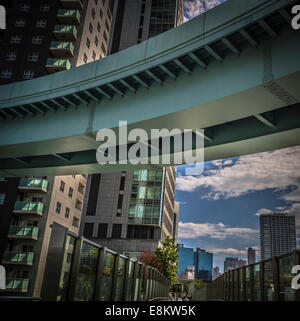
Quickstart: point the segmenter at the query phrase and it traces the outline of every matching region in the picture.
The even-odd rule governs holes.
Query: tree
[[[196,279],[194,285],[195,289],[199,289],[205,286],[205,282],[204,281],[200,279]]]
[[[157,248],[155,253],[157,258],[160,263],[161,267],[160,266],[160,271],[164,276],[170,280],[171,284],[171,286],[177,282],[178,260],[177,246],[176,246],[175,242],[172,238],[168,236],[162,243],[162,246]]]
[[[145,250],[141,255],[139,260],[146,265],[151,266],[158,270],[159,271],[161,271],[161,264],[157,257],[155,253],[154,253],[149,250]]]

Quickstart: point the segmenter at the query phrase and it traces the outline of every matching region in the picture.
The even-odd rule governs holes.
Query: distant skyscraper
[[[182,244],[178,244],[178,254],[179,258],[178,263],[178,274],[181,274],[185,272],[188,266],[194,266],[194,249],[192,248],[187,248]]]
[[[208,252],[205,250],[198,248],[195,251],[191,248],[185,248],[183,244],[178,244],[178,256],[179,254],[178,274],[184,273],[188,268],[188,266],[195,266],[195,271],[194,273],[195,279],[201,279],[205,281],[212,281],[213,254]]]
[[[206,251],[198,247],[194,253],[195,278],[197,279],[201,279],[205,281],[211,281],[212,279],[213,259],[213,254]]]
[[[296,237],[295,216],[284,213],[271,213],[269,214],[264,214],[260,216],[260,233],[261,255],[261,259],[264,260],[270,258],[274,256],[279,256],[294,251],[296,248]]]
[[[173,28],[183,23],[184,19],[183,6],[183,0],[177,0],[115,0],[114,2],[112,28],[112,36],[110,40],[108,53],[111,54],[127,48]]]
[[[228,257],[226,257],[224,263],[224,272],[228,272],[228,271],[236,269],[241,267],[247,265],[247,262],[244,260],[236,258]]]
[[[247,255],[248,253],[248,264],[252,264],[256,262],[256,252],[253,248],[249,247],[251,248],[248,248]]]
[[[219,277],[220,274],[219,267],[217,266],[213,268],[213,274],[212,279],[214,280]]]

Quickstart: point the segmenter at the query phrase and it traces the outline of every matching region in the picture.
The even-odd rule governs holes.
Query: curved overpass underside
[[[0,176],[32,176],[106,172],[131,168],[131,165],[97,165],[96,150],[99,144],[95,139],[97,130],[104,128],[116,129],[120,120],[127,120],[129,128],[142,128],[148,131],[153,128],[205,129],[205,160],[210,160],[277,149],[300,144],[300,59],[300,32],[291,29],[291,7],[296,1],[284,0],[250,0],[246,3],[236,0],[229,1],[181,26],[133,47],[95,62],[71,70],[24,82],[0,86]]]

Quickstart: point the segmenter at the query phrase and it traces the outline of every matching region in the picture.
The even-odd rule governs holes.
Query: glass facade
[[[139,224],[160,225],[160,207],[162,191],[163,169],[153,169],[149,170],[145,169],[146,170],[133,170],[133,181],[132,185],[130,207],[128,219],[128,223]]]
[[[291,286],[292,279],[295,275],[291,273],[293,265],[294,266],[295,265],[293,255],[288,255],[290,256],[283,257],[279,259],[279,271],[280,281],[279,279],[280,285],[280,301],[294,301],[296,297],[296,290],[292,289]]]

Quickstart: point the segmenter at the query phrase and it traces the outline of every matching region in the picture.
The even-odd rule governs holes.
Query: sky
[[[225,257],[237,257],[247,259],[247,248],[251,247],[257,250],[259,261],[259,215],[270,211],[285,212],[296,215],[297,235],[297,245],[300,246],[300,146],[285,149],[215,161],[205,163],[204,172],[198,176],[185,176],[184,165],[177,168],[176,190],[175,199],[180,203],[179,226],[179,243],[183,243],[187,247],[200,247],[214,253],[214,266],[219,266],[222,272]]]

